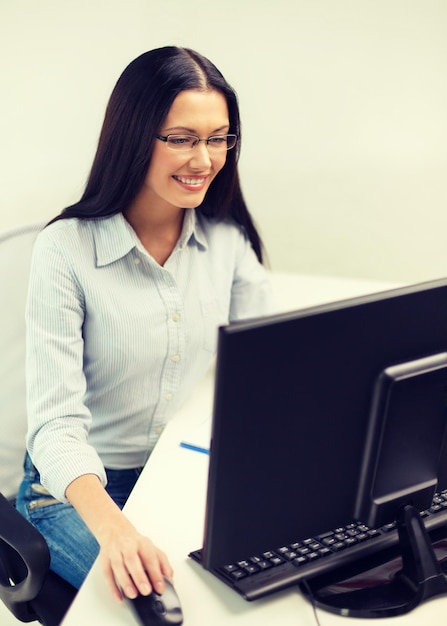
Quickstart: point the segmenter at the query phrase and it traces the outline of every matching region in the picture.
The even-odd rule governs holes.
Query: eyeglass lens
[[[166,136],[166,142],[169,148],[177,150],[191,150],[201,141],[205,141],[208,148],[215,150],[228,150],[232,148],[236,145],[237,139],[237,135],[221,135],[211,136],[205,139],[200,139],[199,137],[190,135],[171,135]]]

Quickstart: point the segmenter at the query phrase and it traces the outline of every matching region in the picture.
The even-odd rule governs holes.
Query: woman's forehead
[[[227,103],[224,96],[221,92],[214,90],[186,90],[179,93],[173,102],[164,122],[163,127],[163,132],[196,132],[201,128],[206,128],[211,132],[228,129],[229,123],[229,115]]]

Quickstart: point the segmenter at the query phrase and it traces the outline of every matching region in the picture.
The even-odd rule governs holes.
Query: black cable
[[[315,620],[316,624],[316,626],[321,626],[317,612],[317,608],[315,602],[311,589],[307,581],[303,580],[299,583],[298,588],[304,587],[306,594],[306,598],[308,598],[312,607]]]

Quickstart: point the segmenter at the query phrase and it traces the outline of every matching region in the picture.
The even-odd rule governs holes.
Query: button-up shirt
[[[162,267],[152,258],[122,214],[98,220],[63,219],[45,228],[38,236],[33,253],[27,309],[27,395],[29,426],[27,441],[29,451],[43,483],[56,498],[64,501],[66,487],[81,474],[94,473],[106,484],[104,468],[117,469],[143,466],[168,420],[207,370],[216,348],[218,326],[233,320],[270,313],[271,300],[268,276],[240,228],[232,222],[217,222],[200,216],[193,210],[186,210],[182,233],[169,259]]]

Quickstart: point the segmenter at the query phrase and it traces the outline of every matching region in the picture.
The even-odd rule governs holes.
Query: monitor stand
[[[300,586],[302,593],[317,607],[347,617],[374,618],[389,617],[407,613],[427,599],[434,596],[447,593],[447,575],[443,573],[441,566],[436,557],[432,542],[426,530],[419,512],[412,505],[406,505],[399,512],[396,522],[399,535],[399,551],[402,561],[402,567],[388,582],[371,587],[367,586],[350,591],[337,592],[337,584],[328,584],[324,576],[310,579]],[[346,576],[337,579],[340,584]]]

